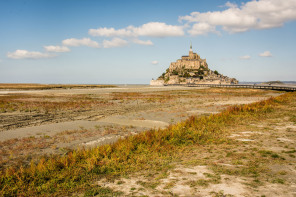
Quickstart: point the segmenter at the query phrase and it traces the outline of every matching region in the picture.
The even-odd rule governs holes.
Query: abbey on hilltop
[[[177,84],[237,84],[239,81],[234,78],[230,78],[221,74],[217,71],[213,71],[209,69],[207,64],[206,59],[201,59],[200,56],[192,51],[192,44],[190,44],[189,56],[182,56],[182,58],[177,60],[176,62],[172,62],[166,72],[161,75],[157,80],[151,80],[150,85],[154,85]]]

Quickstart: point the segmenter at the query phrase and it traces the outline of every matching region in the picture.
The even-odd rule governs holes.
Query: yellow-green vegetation
[[[114,104],[112,100],[118,100],[122,102],[127,101],[141,101],[145,103],[164,103],[169,101],[174,102],[178,98],[190,98],[194,99],[201,97],[207,100],[214,100],[221,98],[226,98],[238,96],[239,97],[264,96],[266,92],[255,90],[242,91],[241,89],[234,89],[212,88],[210,89],[180,91],[167,91],[156,93],[123,92],[114,92],[110,94],[110,98],[99,97],[99,98],[93,95],[67,95],[53,96],[45,95],[15,94],[2,95],[0,98],[0,113],[13,112],[17,111],[22,112],[52,112],[70,110],[74,111],[85,110],[89,110],[95,107],[106,107]],[[16,84],[11,87],[18,87]]]
[[[81,96],[59,96],[61,97],[53,96],[36,96],[20,94],[15,94],[13,95],[7,95],[1,96],[0,103],[0,113],[19,111],[22,112],[52,112],[70,110],[76,111],[83,110],[88,110],[94,107],[99,107],[108,105],[112,105],[105,100],[95,99],[85,95]]]
[[[20,90],[18,89],[29,90],[36,90],[55,89],[62,89],[81,88],[104,88],[117,87],[113,85],[100,85],[82,84],[67,84],[69,85],[63,84],[27,84],[19,83],[21,84],[13,83],[6,84],[4,83],[0,83],[0,89],[15,89]]]
[[[96,148],[70,151],[65,156],[54,156],[42,158],[37,162],[33,162],[28,166],[16,168],[12,167],[2,171],[0,175],[0,195],[9,196],[35,196],[39,195],[48,196],[76,194],[83,192],[85,196],[102,195],[120,195],[121,193],[115,192],[110,189],[95,185],[95,181],[104,178],[111,179],[118,176],[126,176],[132,172],[136,172],[142,170],[152,169],[158,171],[169,168],[170,164],[178,159],[182,153],[191,152],[193,148],[198,152],[198,147],[207,146],[212,146],[209,151],[213,151],[213,147],[217,145],[228,147],[234,146],[235,142],[226,137],[234,126],[248,122],[266,118],[270,114],[295,100],[296,93],[286,93],[286,94],[263,101],[245,105],[233,106],[218,114],[208,116],[192,117],[185,121],[161,130],[151,130],[119,140],[115,144],[100,146]],[[261,181],[256,177],[266,170],[260,163],[259,160],[263,160],[276,162],[280,163],[283,158],[275,153],[263,149],[261,150],[254,149],[247,153],[227,153],[228,157],[234,158],[235,164],[246,164],[241,169],[229,169],[210,163],[211,169],[218,174],[206,174],[207,179],[203,180],[201,179],[194,182],[187,182],[191,186],[199,185],[206,186],[211,183],[220,181],[219,173],[232,174],[239,174],[243,176],[249,176],[253,177],[256,184]],[[156,181],[148,185],[144,180],[141,184],[145,187],[155,188],[159,182]],[[283,184],[284,180],[276,178],[270,182]],[[247,160],[252,154],[258,159],[252,160]],[[197,158],[195,162],[203,162],[202,158]]]

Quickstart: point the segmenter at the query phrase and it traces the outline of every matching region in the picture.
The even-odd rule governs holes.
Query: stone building
[[[166,72],[161,75],[157,80],[151,80],[150,85],[154,85],[177,84],[232,84],[236,84],[239,82],[234,78],[230,78],[221,74],[216,71],[213,71],[209,69],[207,64],[206,59],[201,59],[200,56],[192,51],[192,45],[190,45],[189,56],[183,56],[175,62],[172,62]]]
[[[172,62],[170,65],[169,69],[170,71],[184,69],[192,69],[197,70],[202,66],[206,68],[208,68],[208,66],[206,62],[206,59],[201,59],[199,55],[198,54],[193,52],[192,49],[192,43],[190,46],[189,55],[187,56],[183,56],[175,62]]]

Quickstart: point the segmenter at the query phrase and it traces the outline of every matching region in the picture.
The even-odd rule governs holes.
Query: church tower
[[[192,48],[192,43],[190,43],[189,57],[190,59],[194,59],[194,56]]]

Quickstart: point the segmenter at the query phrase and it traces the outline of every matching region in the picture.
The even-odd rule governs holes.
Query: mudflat
[[[168,87],[162,86],[156,87],[145,85],[122,85],[117,87],[107,88],[73,88],[69,89],[19,90],[0,90],[0,143],[5,144],[2,148],[1,161],[4,164],[14,163],[16,158],[20,156],[22,161],[29,161],[32,155],[49,154],[55,153],[62,154],[70,149],[82,146],[94,146],[115,141],[120,138],[140,132],[145,130],[163,128],[186,119],[191,116],[210,115],[221,111],[231,105],[238,104],[244,104],[258,101],[281,94],[276,92],[255,90],[231,89],[220,89],[193,87],[172,86]],[[22,147],[25,143],[28,148],[19,150],[18,147]],[[15,152],[12,157],[7,151],[11,151]],[[37,140],[39,148],[36,147]]]
[[[66,154],[70,150],[80,148],[86,148],[114,142],[119,139],[151,129],[160,129],[169,127],[192,116],[208,116],[219,113],[231,106],[251,103],[260,101],[283,94],[283,92],[251,89],[237,89],[189,87],[174,86],[164,87],[155,87],[144,85],[124,85],[111,88],[85,88],[34,90],[0,90],[0,168],[4,169],[10,166],[27,165],[33,160],[37,161],[39,157],[45,155]],[[214,183],[217,177],[212,177],[212,171],[204,165],[193,166],[182,163],[178,163],[175,168],[168,171],[170,175],[158,182],[158,188],[145,187],[146,192],[142,192],[140,180],[144,180],[148,183],[153,181],[136,174],[130,179],[120,178],[121,184],[109,183],[103,180],[97,184],[105,185],[116,191],[121,191],[127,195],[141,194],[146,195],[160,194],[169,189],[175,194],[181,195],[183,194],[190,195],[194,194],[193,188],[198,188],[199,195],[204,195],[214,191],[218,194],[222,190],[232,195],[254,194],[252,190],[245,189],[241,176],[231,180],[231,176],[226,175]],[[258,130],[232,131],[228,139],[234,139],[240,143],[259,143],[258,140],[276,151],[278,147],[272,140],[287,144],[285,151],[294,154],[293,151],[287,150],[294,144],[293,137],[285,136],[295,130],[295,125],[289,121],[284,124],[279,124],[277,128],[267,135],[269,140],[265,142],[267,133],[261,131],[268,127],[268,123],[258,121],[258,125],[254,125],[249,128]],[[238,163],[226,163],[219,155],[223,155],[223,147],[214,153],[215,147],[210,146],[206,149],[194,150],[190,153],[186,153],[186,157],[196,156],[198,154],[210,162],[219,163],[225,168],[234,166],[238,167],[243,164],[238,157]],[[211,179],[211,181],[199,182],[194,182],[193,179]],[[280,185],[278,189],[284,192],[287,185]],[[284,174],[289,170],[285,169],[280,172]],[[133,188],[140,189],[135,194]],[[240,148],[232,145],[234,150]],[[279,129],[284,135],[278,134]],[[182,158],[188,161],[192,158]],[[214,154],[213,159],[209,156]],[[241,188],[236,190],[230,188]],[[271,154],[268,150],[266,154]]]

